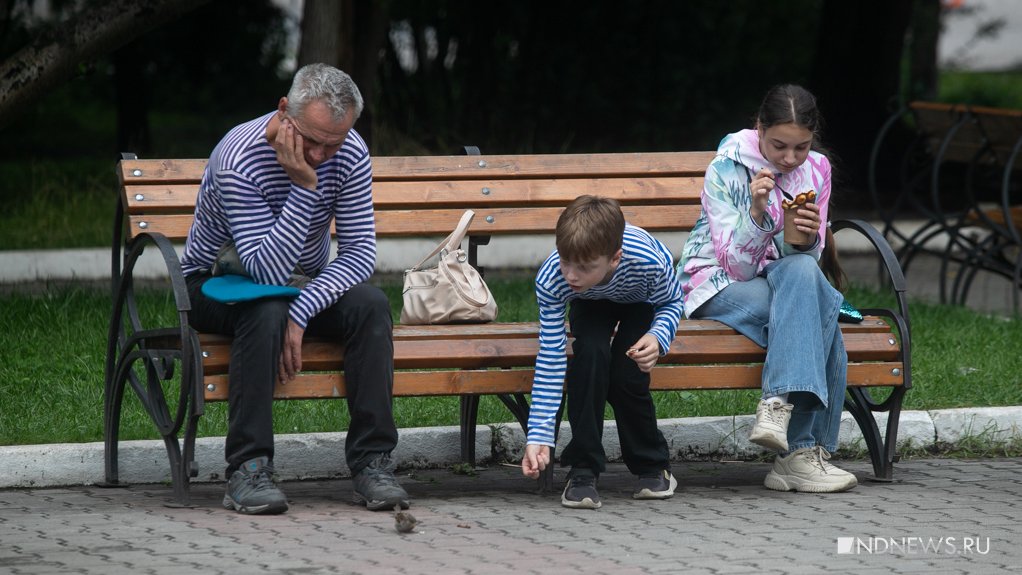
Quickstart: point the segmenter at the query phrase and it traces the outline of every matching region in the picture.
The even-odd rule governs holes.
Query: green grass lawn
[[[0,212],[0,250],[50,249],[109,246],[112,240],[112,225],[117,199],[116,177],[114,171],[114,161],[84,160],[65,160],[56,161],[40,161],[28,160],[0,161],[0,201],[5,206]]]
[[[110,302],[108,294],[93,289],[61,287],[34,294],[11,294],[0,296],[0,350],[0,377],[4,393],[0,395],[0,445],[102,441],[103,377]],[[914,386],[907,396],[905,408],[914,410],[977,406],[1022,405],[1022,320],[994,318],[961,308],[916,301],[912,302]],[[752,414],[758,393],[753,390],[738,391],[662,392],[655,394],[660,418]],[[336,431],[345,429],[349,418],[343,401],[279,401],[275,403],[275,428],[278,433]],[[458,421],[458,398],[397,398],[394,410],[399,427],[456,425]],[[489,282],[501,306],[502,321],[533,321],[537,315],[530,279],[502,279]],[[123,439],[155,439],[159,437],[135,396],[128,392],[121,429]],[[168,322],[175,316],[168,292],[144,291],[141,295],[143,317]],[[226,403],[209,404],[200,426],[201,436],[220,436],[226,433]],[[514,421],[497,398],[484,397],[479,417],[482,424]],[[861,307],[893,307],[893,302],[883,295],[853,287],[847,297]],[[399,284],[383,284],[397,314],[400,305]]]

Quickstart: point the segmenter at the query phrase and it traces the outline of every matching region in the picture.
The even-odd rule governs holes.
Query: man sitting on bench
[[[229,425],[225,447],[227,487],[223,506],[247,514],[280,514],[288,509],[286,497],[272,482],[274,447],[272,409],[274,383],[287,384],[302,369],[301,344],[305,332],[334,338],[344,345],[344,372],[351,423],[345,440],[346,461],[353,475],[355,501],[375,510],[409,507],[409,497],[394,478],[390,454],[399,439],[392,411],[393,369],[392,321],[387,296],[366,282],[374,271],[376,254],[370,156],[365,142],[352,128],[363,107],[362,95],[348,74],[320,63],[300,68],[286,97],[281,98],[277,110],[231,129],[214,149],[204,174],[182,262],[192,304],[189,319],[197,330],[233,336],[229,375]],[[227,304],[207,296],[202,288],[212,277],[216,261],[235,249],[245,274],[257,285],[286,286],[296,271],[311,278],[294,300],[276,296]],[[329,259],[331,222],[336,220],[337,258]]]

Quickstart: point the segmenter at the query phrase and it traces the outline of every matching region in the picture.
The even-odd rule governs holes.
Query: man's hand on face
[[[276,150],[277,159],[294,184],[306,189],[315,190],[318,182],[316,171],[306,160],[304,153],[304,145],[303,138],[289,117],[285,117],[281,122],[272,146]]]

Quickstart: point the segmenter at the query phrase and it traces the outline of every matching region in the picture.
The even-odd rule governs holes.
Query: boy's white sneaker
[[[820,446],[799,449],[785,457],[778,456],[775,460],[772,469],[765,478],[764,486],[769,489],[781,491],[813,492],[817,493],[845,491],[857,486],[857,478],[852,474],[836,467],[828,462],[830,454]]]
[[[749,436],[750,441],[766,448],[784,452],[788,450],[787,431],[793,405],[776,400],[770,401],[761,400],[756,411],[756,420]]]

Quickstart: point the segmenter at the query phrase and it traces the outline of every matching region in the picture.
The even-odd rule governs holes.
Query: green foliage
[[[0,157],[7,159],[101,158],[113,162],[120,151],[133,151],[149,157],[206,157],[225,131],[239,122],[273,110],[291,82],[279,74],[285,51],[287,21],[272,0],[219,0],[201,6],[176,21],[156,29],[104,57],[83,63],[72,80],[62,83],[21,114],[19,120],[0,129]],[[19,19],[13,19],[10,29],[0,30],[0,55],[11,54],[38,34],[38,30],[26,31]]]
[[[946,71],[941,74],[938,101],[950,103],[966,103],[971,105],[1013,109],[1022,109],[1022,71],[1002,72],[980,72]]]

